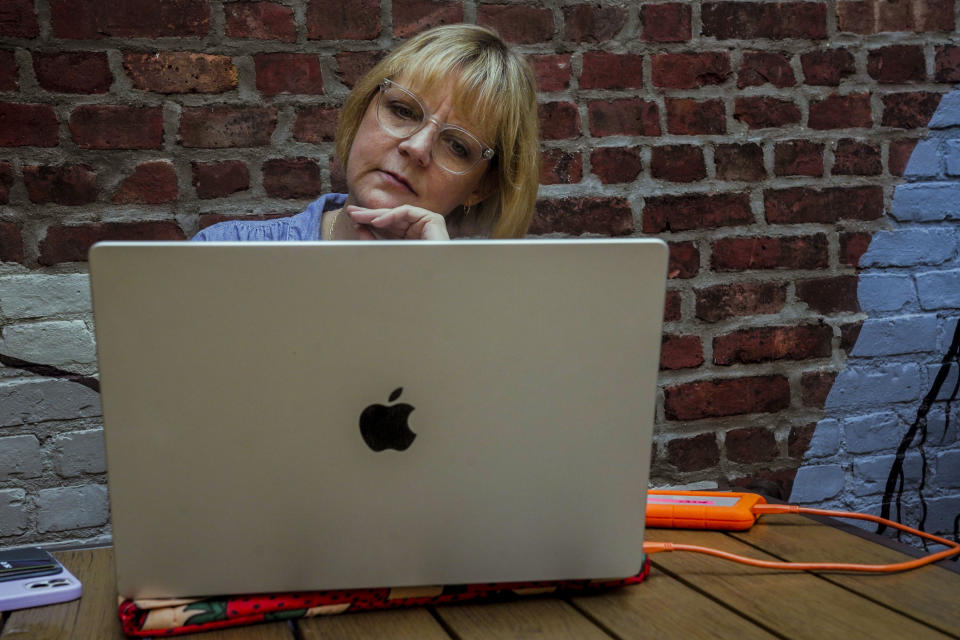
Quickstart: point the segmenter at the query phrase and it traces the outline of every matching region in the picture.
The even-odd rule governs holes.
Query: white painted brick
[[[91,304],[89,278],[86,274],[64,274],[60,275],[32,274],[11,276],[0,278],[0,310],[7,318],[14,319],[39,318],[62,314],[91,313]]]
[[[103,484],[46,489],[38,491],[38,531],[43,532],[62,531],[103,525],[107,523],[109,516],[109,510],[107,488]]]
[[[28,518],[27,508],[25,502],[27,493],[21,489],[6,489],[0,491],[0,536],[10,536],[22,534],[26,530]]]
[[[796,474],[790,501],[800,503],[818,503],[838,495],[844,487],[844,471],[840,465],[829,464],[827,465],[810,465],[801,467]]]
[[[99,394],[84,386],[65,380],[39,379],[26,379],[0,384],[0,426],[7,426],[33,423],[51,420],[62,420],[97,416],[101,415],[100,400]]]
[[[32,435],[21,435],[0,438],[0,480],[7,480],[14,475],[23,478],[38,477],[42,472],[42,458],[38,439]]]
[[[103,435],[102,429],[68,433],[57,437],[54,441],[53,459],[55,468],[58,474],[63,477],[72,477],[87,473],[103,473],[106,469]]]
[[[55,321],[17,324],[8,326],[3,329],[3,339],[0,343],[0,351],[5,354],[31,362],[56,366],[93,363],[96,359],[96,351],[93,335],[85,323],[79,320]]]

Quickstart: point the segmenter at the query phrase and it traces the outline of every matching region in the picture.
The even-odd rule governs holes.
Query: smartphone
[[[81,582],[47,552],[39,548],[25,548],[12,550],[0,550],[0,612],[45,605],[72,600],[81,597],[82,589]]]

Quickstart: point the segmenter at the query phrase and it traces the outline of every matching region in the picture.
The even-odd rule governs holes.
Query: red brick
[[[371,40],[377,38],[381,32],[380,0],[359,0],[352,2],[343,2],[339,0],[309,0],[306,16],[308,39],[340,40],[344,39]]]
[[[891,175],[898,176],[902,176],[914,149],[918,141],[917,139],[901,139],[891,141],[888,150],[888,170]]]
[[[297,36],[293,10],[276,2],[228,2],[223,4],[226,22],[225,30],[227,37],[234,38],[269,40],[287,42],[295,42]]]
[[[922,46],[906,45],[893,45],[870,51],[868,55],[868,74],[880,83],[903,83],[923,81],[926,77],[925,57]]]
[[[876,28],[873,7],[875,0],[856,1],[839,0],[837,4],[838,31],[862,34],[874,33]]]
[[[827,49],[812,51],[801,55],[801,62],[806,84],[811,85],[837,86],[844,79],[856,73],[856,69],[854,56],[846,49]]]
[[[687,98],[666,98],[667,120],[667,129],[669,133],[680,135],[698,135],[721,134],[726,133],[726,113],[723,101],[719,99],[700,101]]]
[[[201,37],[208,34],[210,27],[210,10],[207,0],[165,0],[161,2],[154,0],[101,0],[94,2],[87,0],[50,0],[50,10],[52,29],[55,38],[79,39],[124,38]]]
[[[952,0],[918,0],[911,2],[899,2],[895,0],[885,0],[847,1],[837,2],[838,24],[839,30],[862,34],[903,31],[925,32],[930,31],[953,31],[955,25]]]
[[[785,377],[777,375],[761,376],[690,382],[664,388],[664,406],[666,418],[670,420],[696,420],[704,418],[761,413],[773,413],[788,408],[790,403],[789,383]]]
[[[313,143],[332,142],[335,138],[339,109],[335,107],[328,107],[312,106],[298,109],[293,128],[293,136],[296,141]]]
[[[604,42],[610,40],[621,31],[626,24],[627,13],[625,9],[617,6],[602,6],[598,4],[577,4],[563,7],[564,25],[564,39],[579,42]]]
[[[695,229],[752,224],[754,220],[747,194],[695,194],[691,195],[646,197],[643,213],[643,233],[677,232]]]
[[[860,311],[857,296],[857,288],[858,280],[857,276],[851,275],[800,280],[796,282],[796,294],[799,301],[806,304],[809,308],[818,313],[827,314],[846,312],[855,312]]]
[[[249,172],[246,164],[241,160],[234,161],[210,162],[192,162],[192,183],[196,190],[197,198],[205,199],[225,197],[233,193],[249,189]]]
[[[206,214],[200,214],[198,224],[198,228],[201,230],[214,224],[225,221],[242,220],[248,221],[255,220],[268,220],[285,217],[289,217],[297,213],[297,209],[292,209],[291,211],[287,211],[275,213],[244,215],[231,215],[214,213]]]
[[[842,139],[837,142],[834,152],[835,160],[832,171],[833,175],[879,175],[882,170],[880,144],[850,139]]]
[[[767,38],[777,40],[791,38],[816,40],[827,38],[827,24],[826,5],[821,3],[803,2],[705,2],[702,6],[702,35],[722,39],[750,39]]]
[[[632,182],[639,175],[643,168],[642,158],[639,149],[635,147],[598,147],[593,150],[590,157],[592,173],[598,177],[603,184],[611,184]]]
[[[911,92],[886,95],[882,97],[884,107],[881,125],[909,129],[925,127],[929,122],[939,104],[943,94],[926,92]]]
[[[643,65],[643,56],[632,54],[617,54],[604,51],[588,51],[583,54],[582,67],[580,78],[580,89],[633,89],[642,87]]]
[[[676,335],[664,334],[662,338],[660,357],[660,370],[671,370],[697,367],[704,363],[702,344],[699,336],[691,335]]]
[[[125,179],[113,195],[112,202],[118,204],[159,204],[177,201],[178,195],[177,177],[173,166],[170,162],[146,162],[137,166],[133,174]]]
[[[688,438],[676,438],[667,443],[667,456],[668,462],[680,471],[686,472],[699,471],[715,467],[719,464],[719,449],[715,435],[711,433],[706,433]]]
[[[691,21],[692,7],[687,3],[667,3],[663,4],[649,4],[640,6],[640,15],[643,26],[642,33],[643,40],[650,42],[682,42],[689,41],[692,36]]]
[[[324,94],[321,66],[318,57],[313,54],[283,53],[268,53],[254,56],[256,75],[256,87],[263,95],[277,95],[282,93],[303,94]]]
[[[811,441],[817,425],[815,422],[805,425],[791,427],[788,437],[788,455],[797,460],[802,460],[808,448]]]
[[[668,279],[688,279],[694,277],[699,271],[700,255],[697,245],[693,242],[675,242],[669,244],[669,252]]]
[[[270,144],[270,139],[277,123],[277,113],[274,107],[249,107],[216,106],[212,107],[184,107],[181,117],[179,132],[181,146],[192,148],[219,148],[264,146]]]
[[[941,45],[936,48],[935,59],[935,69],[934,76],[936,82],[947,83],[953,83],[960,82],[960,46],[952,45]]]
[[[47,91],[69,93],[105,93],[109,90],[113,80],[106,52],[81,52],[33,53],[33,65],[39,85]]]
[[[786,285],[775,282],[748,282],[740,284],[718,285],[695,291],[696,297],[696,317],[707,322],[715,322],[734,317],[771,314],[781,312],[786,300]]]
[[[322,193],[322,185],[320,165],[312,158],[300,157],[268,160],[262,166],[264,189],[270,197],[289,199],[314,198]]]
[[[739,97],[734,100],[734,118],[743,122],[751,129],[778,127],[799,123],[801,119],[801,112],[793,101],[771,97],[760,96],[756,97]]]
[[[538,104],[538,114],[540,126],[540,134],[542,139],[546,140],[575,138],[581,136],[581,121],[579,109],[576,104],[569,102],[551,102]]]
[[[9,50],[0,50],[0,91],[16,91],[19,87],[19,69],[15,59],[14,52]]]
[[[726,366],[740,364],[748,364],[781,360],[803,360],[829,357],[831,353],[833,333],[832,328],[825,324],[811,324],[794,327],[770,326],[744,329],[727,334],[718,336],[713,339],[713,360],[716,365]]]
[[[629,202],[625,198],[613,197],[582,197],[545,200],[538,200],[530,233],[536,235],[550,233],[562,233],[570,235],[595,234],[610,236],[630,235],[634,232],[633,215]]]
[[[0,221],[0,262],[15,262],[25,264],[25,258],[23,242],[19,225],[9,222],[4,222]]]
[[[117,105],[86,105],[75,108],[69,119],[69,126],[74,143],[80,148],[89,149],[159,149],[163,143],[163,122],[162,109],[158,107],[136,107]]]
[[[767,177],[764,164],[762,147],[756,143],[748,143],[744,144],[720,144],[715,147],[714,156],[717,178],[721,180],[734,181],[749,181],[753,182],[762,180]]]
[[[665,297],[664,316],[663,318],[664,322],[678,321],[681,320],[682,314],[682,306],[680,293],[676,291],[667,291]]]
[[[572,72],[570,61],[570,54],[533,54],[528,57],[536,79],[538,90],[542,92],[553,92],[568,89]]]
[[[578,153],[573,153],[559,149],[549,149],[541,153],[540,177],[539,181],[541,185],[560,184],[569,184],[581,182],[582,177],[582,155]]]
[[[659,136],[661,132],[658,108],[656,102],[639,99],[628,98],[605,101],[592,101],[588,103],[588,113],[590,121],[590,131],[593,136],[624,135]]]
[[[34,146],[43,147],[53,147],[58,145],[58,122],[53,107],[49,105],[31,104],[0,103],[0,147]]]
[[[805,372],[801,377],[801,393],[803,406],[808,407],[822,409],[825,405],[826,400],[834,384],[837,373],[829,371]]]
[[[463,2],[455,2],[428,0],[393,0],[394,35],[401,38],[407,38],[426,29],[439,25],[463,22]]]
[[[477,23],[483,26],[490,27],[500,34],[503,39],[509,42],[521,44],[531,44],[551,41],[554,32],[552,11],[546,7],[523,5],[481,4],[477,11]]]
[[[0,37],[9,38],[35,38],[39,36],[39,25],[33,0],[3,0],[0,4]]]
[[[384,57],[386,51],[379,50],[375,51],[362,51],[354,52],[346,51],[338,53],[335,57],[337,62],[337,77],[346,87],[351,88]]]
[[[771,224],[831,223],[839,220],[878,220],[883,214],[883,192],[881,186],[863,186],[861,187],[837,187],[820,190],[800,187],[777,190],[765,190],[764,195],[764,203],[767,222]]]
[[[823,158],[824,144],[806,140],[789,140],[775,144],[774,152],[774,171],[777,176],[791,175],[822,176],[824,172],[824,163]]]
[[[663,53],[652,56],[652,81],[655,86],[676,89],[690,89],[726,83],[731,73],[729,52],[704,52],[702,53]]]
[[[45,238],[40,242],[40,254],[38,261],[43,265],[52,265],[67,262],[86,262],[89,248],[98,241],[185,240],[184,232],[175,221],[144,221],[137,222],[96,223],[81,225],[55,225],[48,228]]]
[[[813,129],[823,130],[856,127],[871,127],[873,123],[869,94],[857,94],[843,95],[833,94],[825,99],[818,101],[811,101],[809,111],[808,126]]]
[[[719,239],[712,243],[712,268],[716,271],[737,271],[757,269],[826,269],[829,265],[829,243],[825,234],[819,233],[814,235],[800,236],[734,237]]]
[[[854,322],[841,324],[840,327],[841,336],[839,348],[844,352],[845,356],[849,356],[850,352],[856,343],[863,325],[863,321],[856,321]]]
[[[695,145],[667,145],[653,148],[651,156],[651,174],[653,178],[677,182],[692,182],[700,180],[706,177],[706,167],[702,148]]]
[[[84,164],[64,164],[55,166],[45,166],[29,165],[23,167],[23,176],[29,198],[33,203],[40,204],[54,203],[65,205],[81,205],[95,202],[98,194],[97,175],[91,166]]]
[[[124,68],[134,87],[141,90],[165,94],[192,93],[219,93],[236,89],[238,81],[238,72],[229,56],[177,51],[166,51],[152,53],[124,52]]]
[[[770,461],[777,457],[779,452],[774,432],[768,428],[755,427],[735,429],[728,431],[725,437],[725,447],[727,459],[734,462],[749,464]]]
[[[778,88],[790,87],[797,83],[787,54],[761,51],[745,51],[738,72],[737,88],[743,88],[751,86],[760,86],[768,83]]]
[[[839,240],[840,245],[839,260],[842,265],[855,267],[859,266],[859,260],[868,248],[873,234],[863,232],[840,233]]]
[[[9,200],[9,191],[13,184],[14,178],[12,165],[8,162],[0,162],[0,204],[7,204]]]

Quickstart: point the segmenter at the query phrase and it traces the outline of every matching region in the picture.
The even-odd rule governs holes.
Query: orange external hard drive
[[[757,517],[751,510],[755,504],[767,502],[759,494],[747,493],[700,491],[673,491],[649,490],[646,511],[646,526],[654,528],[707,529],[740,531],[751,528]]]

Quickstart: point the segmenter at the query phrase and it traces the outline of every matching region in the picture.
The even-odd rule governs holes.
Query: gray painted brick
[[[960,402],[950,404],[950,421],[946,419],[946,403],[935,403],[930,409],[927,416],[928,443],[942,446],[960,443]]]
[[[935,400],[950,400],[955,388],[958,384],[958,376],[960,376],[960,366],[955,362],[947,364],[947,374]],[[931,364],[928,368],[928,374],[931,386],[942,366],[942,363]]]
[[[851,355],[858,356],[877,356],[929,352],[936,353],[940,328],[937,315],[910,315],[880,319],[868,319],[863,326]]]
[[[831,409],[847,407],[877,407],[886,406],[892,402],[902,402],[914,400],[920,396],[922,384],[922,369],[917,364],[903,364],[874,365],[864,366],[852,366],[840,372],[827,399],[826,408]]]
[[[899,185],[895,190],[891,209],[891,215],[898,220],[905,221],[931,222],[935,221],[960,219],[960,182],[925,182]]]
[[[836,420],[830,419],[824,419],[817,424],[807,450],[805,454],[805,458],[820,458],[834,455],[838,453],[840,446],[840,425]]]
[[[885,266],[908,267],[919,265],[936,265],[944,263],[954,257],[957,251],[958,241],[956,233],[952,228],[941,228],[935,229],[900,228],[893,231],[880,231],[874,234],[867,251],[860,259],[860,267],[881,267]]]
[[[941,488],[960,488],[960,449],[941,453],[936,456],[936,466],[935,485]]]
[[[927,126],[931,129],[940,129],[955,126],[960,126],[960,91],[952,91],[944,96],[941,100],[935,113]]]
[[[955,309],[960,308],[960,270],[950,270],[934,271],[918,274],[916,278],[918,298],[921,306],[925,310],[948,309]]]
[[[0,491],[0,536],[10,536],[22,534],[26,530],[28,518],[27,508],[25,503],[26,493],[23,489],[6,489]]]
[[[929,139],[918,142],[911,155],[904,171],[904,176],[908,178],[932,178],[940,175],[941,167],[940,140],[934,139]]]
[[[96,361],[96,351],[93,335],[84,322],[79,320],[28,323],[12,325],[3,328],[3,337],[0,347],[3,353],[28,361],[57,366],[75,364],[87,364]]]
[[[107,488],[103,484],[46,489],[38,491],[38,531],[43,532],[52,532],[104,525],[108,521],[109,512]]]
[[[887,480],[895,460],[896,456],[892,455],[887,455],[868,458],[854,458],[853,465],[853,480],[850,487],[854,495],[860,496],[873,495],[880,495],[884,493]],[[918,454],[906,455],[903,467],[905,493],[910,491],[917,486],[921,477],[922,461]]]
[[[0,278],[0,291],[4,292],[0,298],[0,310],[7,318],[18,319],[47,317],[67,313],[89,313],[91,309],[89,278],[86,274],[62,274],[56,275],[38,274],[11,276]]]
[[[20,436],[0,437],[0,480],[6,480],[15,475],[24,478],[38,477],[42,472],[42,458],[38,439],[33,435],[18,435]]]
[[[896,415],[889,412],[866,415],[848,419],[844,421],[844,434],[847,452],[856,454],[895,450],[907,428]]]
[[[818,503],[838,495],[843,488],[845,479],[842,466],[834,464],[827,465],[814,465],[801,467],[797,472],[794,483],[790,501],[800,503]]]
[[[862,310],[866,312],[898,311],[915,306],[917,302],[916,286],[914,280],[908,275],[862,274],[858,282],[858,299]]]
[[[54,440],[53,455],[54,466],[58,474],[63,477],[71,477],[87,473],[103,473],[106,469],[103,435],[102,429],[90,430],[70,433],[59,436]]]
[[[951,176],[960,176],[960,140],[951,140],[946,142],[945,147],[946,173]]]
[[[0,384],[0,426],[19,425],[51,420],[60,420],[101,415],[100,400],[99,394],[84,386],[65,380],[26,379]]]
[[[960,513],[960,495],[933,498],[927,500],[927,516],[925,524],[925,530],[932,533],[939,534],[948,534],[952,538],[954,524],[954,520]]]

